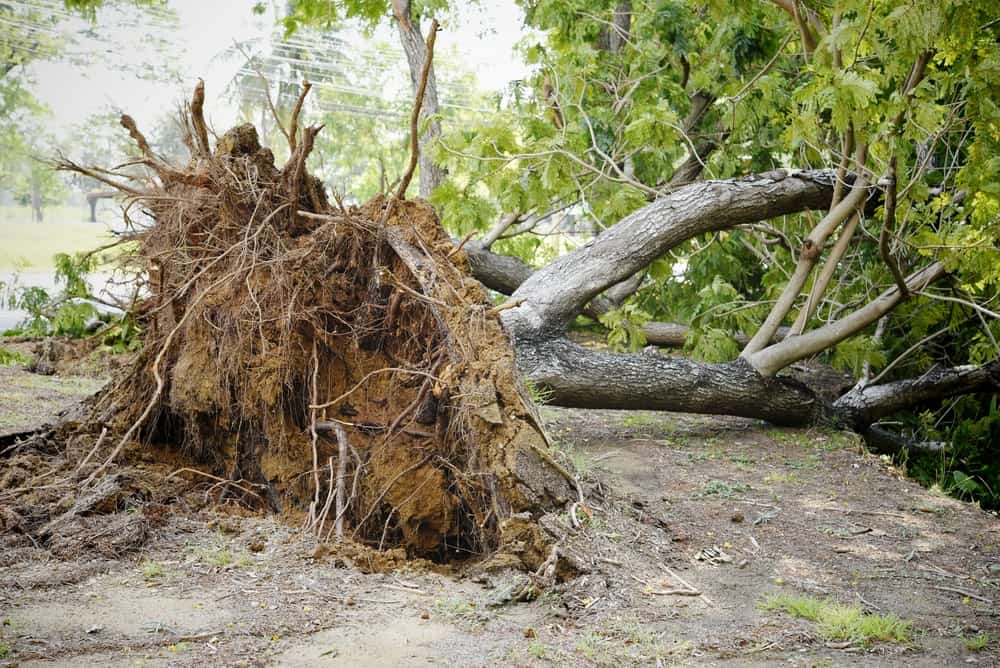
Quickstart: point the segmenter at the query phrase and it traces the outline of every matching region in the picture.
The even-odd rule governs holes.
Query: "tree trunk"
[[[764,378],[742,359],[720,364],[705,363],[685,358],[655,354],[620,354],[591,351],[563,338],[517,345],[519,367],[551,403],[568,407],[658,410],[708,414],[724,414],[764,419],[776,424],[798,426],[835,422],[836,415],[830,406],[802,384],[787,378]]]
[[[95,190],[87,193],[86,198],[89,206],[90,214],[89,222],[96,223],[96,210],[97,202],[101,199],[111,199],[116,193],[115,191],[107,190]]]
[[[622,283],[681,242],[701,234],[809,209],[829,209],[835,174],[831,171],[779,171],[738,179],[701,182],[678,189],[630,215],[583,246],[534,272],[516,261],[502,260],[476,247],[468,253],[475,273],[506,289],[521,281],[500,317],[514,343],[520,370],[553,404],[577,407],[666,410],[754,417],[785,425],[840,424],[864,433],[879,418],[921,401],[997,387],[997,366],[953,370],[922,379],[860,390],[832,404],[800,383],[775,373],[803,356],[802,351],[812,354],[852,335],[890,311],[901,300],[896,287],[838,321],[798,337],[778,337],[753,356],[726,363],[714,364],[656,354],[619,354],[589,351],[563,338],[570,322],[603,292]],[[946,273],[938,262],[912,274],[906,281],[919,289]],[[677,325],[659,324],[649,332],[676,342],[683,330]]]
[[[32,211],[32,221],[40,223],[43,222],[42,199],[39,179],[37,174],[33,169],[31,177],[31,193],[30,195]]]

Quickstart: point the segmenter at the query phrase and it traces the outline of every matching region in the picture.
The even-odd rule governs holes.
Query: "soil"
[[[355,548],[321,545],[286,518],[248,511],[235,503],[204,503],[213,481],[189,482],[171,498],[170,467],[154,457],[127,470],[69,526],[50,529],[74,548],[61,551],[18,537],[0,545],[0,666],[621,666],[855,666],[1000,665],[1000,520],[972,505],[919,487],[885,459],[864,453],[854,437],[834,432],[774,428],[760,421],[672,414],[543,408],[541,415],[567,466],[583,479],[587,505],[546,518],[568,536],[561,546],[579,572],[522,604],[511,601],[529,577],[494,561],[445,566]],[[898,616],[914,625],[907,643],[842,643],[825,640],[816,624],[760,608],[762,601],[774,594],[815,596]],[[17,414],[19,429],[40,425],[72,399],[95,389],[100,380],[66,377],[46,379],[15,367],[1,372],[0,415]],[[982,633],[992,634],[986,647],[974,652],[966,643]],[[119,499],[137,480],[148,491]],[[57,455],[43,452],[30,455],[42,465]],[[115,534],[96,541],[95,525]],[[0,487],[0,527],[6,521]],[[681,595],[690,585],[701,595]]]

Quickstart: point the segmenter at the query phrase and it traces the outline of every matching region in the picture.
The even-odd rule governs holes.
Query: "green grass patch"
[[[30,358],[27,356],[19,352],[0,347],[0,366],[25,366],[30,363]]]
[[[233,567],[246,568],[253,565],[253,561],[247,553],[240,551],[235,552],[227,548],[219,548],[215,549],[201,549],[195,551],[195,555],[198,560],[208,565],[218,568],[226,568]]]
[[[711,480],[702,487],[701,494],[704,496],[718,496],[726,498],[749,491],[749,486],[736,482],[728,482],[720,480]]]
[[[976,635],[965,639],[965,643],[966,647],[969,651],[976,652],[982,651],[984,649],[988,646],[992,639],[990,633],[980,633]]]
[[[842,604],[832,601],[806,596],[793,596],[778,594],[769,597],[760,604],[760,608],[766,611],[780,611],[795,617],[805,619],[816,623],[818,632],[828,640],[847,641],[866,646],[875,641],[905,643],[911,639],[912,623],[891,614],[880,615],[867,613],[859,606]]]
[[[164,573],[162,565],[157,562],[151,561],[147,561],[142,564],[143,575],[147,579],[152,579],[162,577]]]
[[[639,413],[632,413],[623,418],[622,425],[627,428],[640,428],[657,424],[658,420],[656,416],[654,415]]]

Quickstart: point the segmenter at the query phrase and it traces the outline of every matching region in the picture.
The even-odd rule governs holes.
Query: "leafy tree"
[[[876,421],[913,404],[934,407],[934,396],[996,387],[998,246],[997,90],[997,13],[994,3],[802,2],[692,3],[668,0],[651,4],[540,1],[524,3],[528,23],[542,32],[541,39],[524,47],[538,74],[490,123],[446,132],[436,155],[447,167],[453,183],[435,194],[448,216],[456,203],[477,197],[484,205],[462,209],[465,219],[451,226],[484,230],[483,241],[471,253],[480,276],[525,303],[502,316],[518,342],[533,342],[521,365],[537,385],[550,387],[555,403],[736,413],[783,421],[813,421],[818,401],[793,393],[778,373],[816,355],[856,375],[858,385],[834,405],[835,412],[884,448],[915,445],[877,428]],[[566,207],[606,232],[536,273],[486,252],[500,236],[522,230],[552,232],[544,223]],[[633,349],[667,331],[656,318],[682,321],[690,353],[715,365],[592,354],[573,347],[560,337],[575,315],[597,304],[616,344]],[[596,299],[602,291],[629,279],[628,301]],[[969,364],[983,375],[967,383],[943,370]],[[815,202],[811,185],[782,200],[789,179],[823,186]],[[928,383],[919,393],[903,379],[923,374]],[[910,424],[902,433],[921,440],[933,435]],[[613,383],[623,368],[634,372],[629,383]],[[530,254],[546,247],[541,243],[517,246]]]

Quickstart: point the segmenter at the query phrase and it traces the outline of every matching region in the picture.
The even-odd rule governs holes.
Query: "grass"
[[[87,251],[108,243],[113,239],[105,225],[98,223],[76,222],[50,222],[40,223],[10,222],[3,214],[3,210],[11,207],[0,207],[0,236],[3,240],[0,250],[0,271],[27,270],[51,270],[53,265],[53,257],[57,252],[71,253]]]
[[[0,347],[0,366],[17,366],[21,365],[25,366],[31,362],[29,357],[19,352],[10,350]]]
[[[622,425],[627,428],[638,428],[653,425],[655,425],[658,421],[657,417],[651,414],[635,413],[631,413],[622,419]]]
[[[540,406],[548,403],[551,399],[553,395],[553,391],[547,387],[537,385],[534,381],[528,378],[524,378],[523,381],[526,392],[530,400],[535,404]]]
[[[535,659],[541,660],[546,658],[546,646],[540,642],[534,641],[529,644],[527,648],[527,653]]]
[[[0,642],[0,658],[6,658],[10,653],[10,646],[5,643]]]
[[[146,579],[152,579],[161,577],[164,573],[162,565],[156,562],[150,561],[145,561],[142,566],[143,574]]]
[[[612,643],[602,635],[593,631],[589,631],[575,645],[575,651],[598,665],[611,665],[613,661],[611,650],[612,648]]]
[[[986,648],[992,639],[990,633],[981,633],[965,640],[966,647],[969,651],[978,652]]]
[[[733,496],[739,493],[743,493],[749,490],[749,486],[736,482],[730,483],[720,480],[711,480],[702,487],[701,494],[704,496],[718,496],[728,498]]]
[[[860,606],[842,604],[832,601],[806,596],[794,596],[777,594],[769,597],[760,604],[761,609],[768,611],[781,611],[794,617],[808,620],[817,623],[819,634],[830,640],[841,641],[848,641],[866,646],[875,641],[905,643],[911,639],[911,623],[892,614],[879,615],[866,613]]]
[[[245,568],[253,565],[253,561],[247,553],[243,552],[234,552],[228,548],[219,548],[217,549],[206,549],[196,550],[195,555],[197,559],[208,565],[218,568],[236,567]]]

